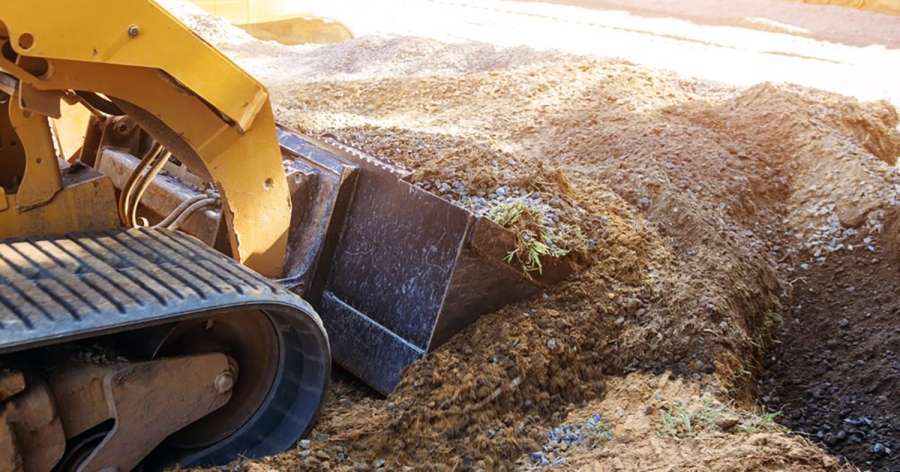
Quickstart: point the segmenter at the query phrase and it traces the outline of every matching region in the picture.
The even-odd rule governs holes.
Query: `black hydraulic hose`
[[[116,105],[113,102],[101,97],[95,93],[84,91],[76,91],[76,94],[91,106],[100,111],[109,115],[118,116],[122,116],[126,114]]]

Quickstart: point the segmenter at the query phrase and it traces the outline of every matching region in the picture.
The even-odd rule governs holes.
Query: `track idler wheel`
[[[231,400],[224,406],[170,436],[166,441],[170,460],[174,456],[182,467],[220,465],[232,461],[238,453],[247,458],[276,454],[292,446],[295,441],[310,431],[322,405],[330,375],[331,361],[328,341],[320,319],[310,306],[304,302],[304,311],[293,316],[254,310],[242,311],[150,329],[143,334],[150,357],[157,358],[213,352],[223,353],[233,360],[234,383]]]

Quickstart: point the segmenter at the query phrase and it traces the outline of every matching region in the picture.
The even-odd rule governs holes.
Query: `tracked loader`
[[[443,343],[482,314],[532,294],[569,274],[566,264],[545,260],[543,273],[523,278],[522,269],[506,262],[516,239],[509,231],[410,183],[413,172],[348,146],[335,136],[308,137],[276,124],[265,88],[151,0],[5,0],[0,7],[0,471],[127,471],[228,463],[238,456],[254,457],[282,452],[309,431],[318,415],[329,380],[333,360],[385,395],[399,382],[399,370]]]

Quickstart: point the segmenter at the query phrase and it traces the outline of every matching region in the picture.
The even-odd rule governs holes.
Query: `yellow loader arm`
[[[151,0],[31,0],[7,2],[0,11],[0,69],[6,72],[5,87],[22,106],[9,106],[12,123],[24,121],[17,115],[59,116],[59,99],[79,90],[106,95],[199,177],[214,183],[223,199],[233,257],[262,274],[275,278],[281,275],[291,211],[291,207],[271,108],[265,88]],[[51,173],[56,159],[44,159],[38,146],[25,144],[26,165],[19,195],[34,195],[33,185],[47,186],[47,178],[30,178],[42,161]],[[46,205],[53,205],[52,198],[44,198]],[[52,196],[52,187],[41,192]],[[4,172],[16,166],[4,164]],[[19,202],[12,205],[24,209]]]

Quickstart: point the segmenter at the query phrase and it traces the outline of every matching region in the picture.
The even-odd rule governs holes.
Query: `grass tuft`
[[[723,430],[719,418],[732,418],[731,427],[724,431],[734,433],[744,433],[748,434],[771,431],[783,431],[784,427],[774,421],[782,412],[769,412],[762,407],[758,407],[751,411],[738,410],[728,405],[717,402],[701,402],[694,400],[672,401],[660,409],[660,415],[661,425],[658,432],[659,436],[680,438],[691,437],[706,431]]]
[[[744,415],[737,427],[740,432],[753,433],[767,431],[781,430],[785,428],[774,420],[783,413],[780,411],[770,412],[759,406],[757,409]]]
[[[548,209],[532,207],[521,201],[496,203],[486,211],[485,216],[500,225],[514,232],[516,236],[516,248],[508,253],[505,261],[510,264],[520,263],[527,277],[533,272],[542,273],[543,268],[541,259],[546,257],[561,258],[573,251],[583,251],[587,246],[587,242],[581,230],[576,226],[554,219]]]

